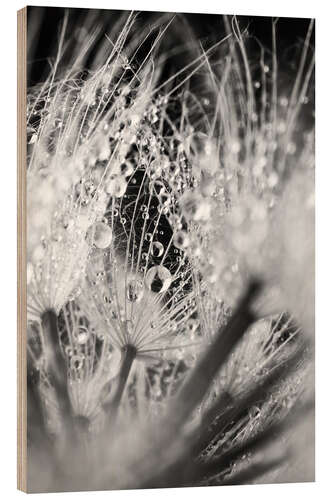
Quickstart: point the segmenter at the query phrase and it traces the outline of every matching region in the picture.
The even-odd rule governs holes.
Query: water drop
[[[161,195],[166,192],[165,186],[163,182],[161,181],[150,182],[150,190],[154,190],[155,191],[157,195]]]
[[[171,203],[171,197],[169,193],[161,191],[158,196],[160,203],[165,207],[169,206]]]
[[[66,346],[65,348],[65,352],[68,357],[71,358],[73,354],[73,350],[72,349],[70,346]]]
[[[82,326],[80,326],[79,330],[76,336],[76,339],[79,345],[83,345],[84,344],[88,341],[89,337],[89,333],[88,329]]]
[[[154,241],[151,247],[151,252],[154,257],[161,257],[164,252],[164,248],[163,244],[157,241],[155,243]]]
[[[156,159],[152,161],[150,165],[151,177],[153,178],[157,178],[162,175],[163,168],[164,170],[168,163],[168,159],[166,156],[162,155],[161,157]]]
[[[189,238],[188,236],[185,232],[180,230],[174,235],[173,240],[174,246],[175,246],[180,249],[184,249],[188,247],[189,245]]]
[[[180,173],[180,169],[179,165],[175,162],[171,162],[169,166],[169,172],[170,176],[176,176]]]
[[[128,177],[132,175],[134,171],[133,165],[128,161],[123,162],[120,167],[121,175],[125,177]]]
[[[147,261],[149,257],[147,252],[143,252],[142,255],[142,259],[143,261]]]
[[[105,249],[111,244],[112,236],[112,231],[110,227],[106,224],[102,222],[97,222],[88,228],[87,236],[97,248],[101,249]]]
[[[83,364],[83,357],[78,355],[73,355],[71,359],[71,368],[76,370],[80,370],[82,368]]]
[[[132,279],[128,284],[127,287],[127,297],[130,302],[137,302],[141,301],[144,292],[143,288],[143,284],[141,280]]]
[[[151,267],[148,271],[145,278],[145,284],[148,289],[155,293],[162,293],[166,291],[170,287],[172,280],[172,276],[169,270],[161,265]]]
[[[125,193],[127,188],[127,183],[124,177],[122,176],[111,176],[111,177],[107,183],[106,188],[105,187],[107,194],[108,194],[114,197],[118,198],[122,197]]]

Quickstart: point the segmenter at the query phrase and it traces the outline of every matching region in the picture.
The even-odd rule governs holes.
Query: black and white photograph
[[[313,482],[315,478],[315,98],[315,19],[309,18],[209,14],[50,7],[26,7],[26,105],[23,112],[26,130],[26,250],[24,271],[26,278],[26,361],[22,369],[26,391],[26,479],[26,491],[34,493],[105,490],[119,490]]]

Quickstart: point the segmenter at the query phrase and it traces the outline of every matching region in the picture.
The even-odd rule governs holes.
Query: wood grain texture
[[[17,489],[27,492],[27,377],[26,348],[27,326],[27,304],[26,281],[27,270],[26,263],[26,163],[27,150],[26,127],[27,61],[27,7],[17,12],[17,229],[18,233],[17,242],[17,346],[18,395],[17,404]]]

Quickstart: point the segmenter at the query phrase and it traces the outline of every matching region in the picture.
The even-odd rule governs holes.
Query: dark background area
[[[59,31],[64,15],[65,9],[52,7],[29,7],[28,14],[28,84],[32,85],[44,79],[50,67],[48,62],[55,56]],[[276,31],[277,37],[277,52],[282,63],[287,66],[290,62],[290,52],[305,39],[310,19],[298,18],[279,18]],[[225,30],[222,15],[212,14],[182,14],[183,22],[191,28],[194,38],[201,41],[206,47],[225,36]],[[260,50],[255,38],[269,51],[272,43],[272,18],[259,16],[253,17],[237,16],[242,30],[246,29],[251,38],[247,46],[249,53],[255,55]],[[73,33],[76,28],[83,25],[89,10],[96,15],[97,23],[101,25],[106,33],[111,31],[115,22],[122,15],[124,11],[110,10],[98,10],[73,8],[69,10],[68,29],[67,33]],[[149,12],[142,12],[139,16],[145,22],[153,22],[157,13]],[[177,45],[177,32],[173,31],[174,45]],[[314,44],[314,34],[311,42]]]

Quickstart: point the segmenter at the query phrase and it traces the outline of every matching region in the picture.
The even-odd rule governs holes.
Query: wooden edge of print
[[[18,389],[17,412],[17,488],[27,493],[27,393],[26,334],[27,330],[26,267],[26,99],[27,37],[27,7],[17,11],[17,205],[17,229],[18,233],[17,240],[17,367],[18,375],[17,379]]]

